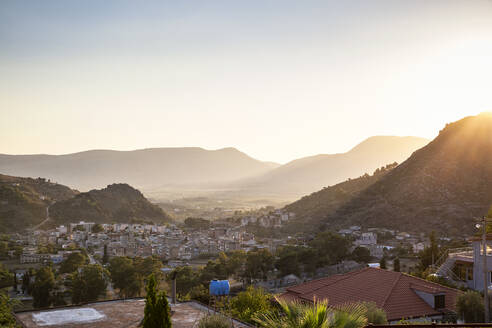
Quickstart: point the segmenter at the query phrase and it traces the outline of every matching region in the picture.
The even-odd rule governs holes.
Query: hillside
[[[366,174],[357,178],[348,180],[330,187],[326,187],[321,190],[304,197],[297,201],[286,206],[285,210],[295,213],[297,218],[302,220],[321,217],[333,212],[341,206],[360,194],[364,190],[379,180],[398,165],[394,163],[378,169],[372,175]]]
[[[274,163],[258,161],[233,148],[227,148],[216,150],[189,148],[158,148],[129,151],[94,150],[64,155],[0,155],[0,172],[12,175],[30,177],[42,176],[66,185],[85,191],[97,188],[101,188],[116,182],[124,182],[142,189],[152,189],[209,188],[216,184],[246,178],[262,174],[279,165]]]
[[[298,196],[313,192],[327,186],[339,183],[349,178],[360,176],[368,172],[372,172],[378,168],[388,163],[401,162],[408,158],[414,151],[426,145],[430,141],[424,138],[412,137],[377,136],[365,140],[346,153],[328,155],[324,154],[298,159],[281,166],[259,177],[242,181],[238,185],[238,189],[246,189],[260,193],[283,194]]]
[[[441,230],[454,235],[473,232],[474,227],[473,218],[485,215],[492,202],[492,114],[485,113],[480,115],[468,117],[447,125],[431,143],[416,152],[407,160],[355,197],[332,213],[318,218],[322,222],[330,227],[358,224],[368,227],[382,226],[413,231],[418,227],[419,231]]]
[[[56,224],[61,224],[83,220],[91,222],[101,223],[120,222],[150,222],[161,223],[168,222],[172,219],[159,207],[150,203],[139,191],[126,184],[112,184],[101,190],[93,190],[81,193],[72,198],[57,202],[50,207],[50,215]]]
[[[35,179],[14,177],[0,174],[0,231],[11,231],[31,227],[44,221],[47,216],[47,207],[54,202],[66,200],[71,198],[78,194],[78,192],[60,184],[52,183],[44,179],[40,178]]]

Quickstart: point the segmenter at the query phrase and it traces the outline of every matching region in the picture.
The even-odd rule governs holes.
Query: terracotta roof
[[[392,321],[404,318],[413,318],[438,315],[444,312],[455,311],[456,299],[460,291],[402,273],[373,268],[366,268],[361,270],[349,273],[337,275],[315,280],[289,288],[280,297],[286,300],[311,301],[318,299],[327,300],[330,306],[335,306],[347,303],[366,302],[374,302],[379,307],[385,310],[388,320]],[[445,309],[439,310],[434,309],[419,296],[416,291],[432,294],[445,294]]]

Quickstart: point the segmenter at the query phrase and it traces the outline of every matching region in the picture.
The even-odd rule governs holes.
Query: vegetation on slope
[[[46,219],[46,208],[54,202],[61,200],[65,200],[75,196],[78,192],[60,184],[53,183],[41,178],[36,179],[15,177],[0,174],[0,223],[0,231],[5,232],[15,230],[23,229],[40,223]]]
[[[369,227],[379,226],[409,230],[444,230],[453,235],[473,232],[473,217],[485,215],[492,202],[492,130],[492,113],[477,115],[447,125],[429,145],[417,151],[406,161],[339,208],[327,216],[324,222],[328,225],[339,224],[357,224]]]
[[[133,188],[127,184],[112,184],[101,190],[92,190],[88,192],[81,193],[70,199],[58,202],[50,207],[50,213],[56,223],[60,224],[82,220],[99,223],[122,222],[149,222],[160,223],[169,222],[171,219],[161,208],[151,203],[145,198],[141,192]]]

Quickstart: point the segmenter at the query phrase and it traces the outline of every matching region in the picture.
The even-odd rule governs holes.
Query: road
[[[46,219],[44,220],[40,223],[32,228],[28,229],[33,231],[38,229],[45,224],[50,221],[49,208],[51,206],[47,206],[46,209]]]

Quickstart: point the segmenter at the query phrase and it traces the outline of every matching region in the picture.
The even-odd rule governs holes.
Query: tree
[[[275,267],[279,270],[280,276],[284,276],[290,274],[300,275],[299,255],[299,251],[296,247],[286,246],[288,247],[283,247],[278,251],[277,256],[278,258],[275,263]]]
[[[143,328],[167,328],[172,326],[170,316],[170,309],[167,300],[166,296],[163,292],[157,293],[157,282],[153,274],[149,277],[146,289],[146,299],[145,304],[143,324]]]
[[[457,312],[458,316],[462,319],[467,323],[479,323],[484,322],[484,309],[483,298],[479,292],[473,291],[466,291],[468,292],[462,293],[458,296],[456,304]]]
[[[345,259],[349,256],[349,250],[351,245],[351,241],[347,238],[334,233],[329,231],[325,231],[318,234],[314,240],[309,244],[317,251],[320,265],[335,264],[340,262]]]
[[[21,287],[23,293],[31,294],[32,290],[31,281],[31,277],[32,275],[31,270],[29,270],[22,276],[22,280]]]
[[[104,229],[102,225],[100,224],[96,224],[92,227],[91,231],[94,233],[99,233],[104,231]]]
[[[253,251],[247,253],[246,268],[246,273],[245,271],[246,276],[251,280],[256,279],[265,279],[268,272],[273,269],[273,265],[274,259],[273,255],[266,249],[259,250]]]
[[[324,328],[328,327],[333,328],[363,328],[367,323],[367,318],[365,317],[366,309],[362,304],[354,304],[346,305],[335,308],[328,307],[327,302],[315,300],[313,304],[307,304],[295,302],[286,302],[282,300],[277,300],[281,309],[281,313],[272,312],[260,313],[254,316],[254,320],[260,327],[269,328]]]
[[[5,293],[0,289],[0,327],[9,328],[17,328],[19,327],[13,314],[13,307],[18,303],[9,297],[7,293]]]
[[[5,268],[0,263],[0,288],[3,288],[12,286],[14,283],[14,274],[11,273]]]
[[[371,257],[369,249],[362,247],[358,246],[360,247],[357,247],[353,250],[352,255],[353,260],[360,263],[369,263],[372,259],[372,255]]]
[[[133,297],[139,294],[142,288],[143,280],[141,276],[137,272],[133,262],[130,258],[124,257],[116,257],[111,259],[109,269],[111,279],[115,288],[119,289],[119,295],[124,298]]]
[[[91,265],[86,265],[81,268],[80,272],[74,272],[72,279],[73,283],[72,290],[72,301],[74,304],[95,301],[101,296],[105,295],[107,286],[106,277],[105,279],[106,273],[100,264],[89,264]]]
[[[380,263],[380,268],[383,269],[387,269],[386,258],[384,255],[381,259],[379,265]]]
[[[174,269],[174,270],[171,274],[167,275],[168,282],[171,282],[173,276],[177,277],[176,278],[176,290],[178,297],[182,299],[186,295],[195,287],[200,285],[200,277],[198,272],[190,266],[182,266]]]
[[[393,264],[393,270],[397,272],[400,272],[400,260],[398,257],[394,259]]]
[[[429,237],[430,242],[430,246],[425,248],[424,249],[424,250],[419,253],[420,263],[420,267],[422,271],[426,270],[429,266],[433,265],[436,260],[438,259],[439,253],[439,248],[434,231],[432,231]]]
[[[46,266],[39,269],[36,273],[35,280],[32,289],[33,302],[33,306],[37,308],[42,307],[47,307],[51,305],[52,301],[51,294],[54,289],[55,285],[55,280],[53,272],[50,266]]]
[[[104,251],[102,259],[102,261],[104,264],[108,263],[109,259],[108,250],[107,251],[107,246],[105,243],[104,247]]]
[[[59,271],[61,273],[71,273],[75,271],[87,262],[87,257],[83,254],[80,252],[75,252],[73,253],[72,253],[61,263]]]
[[[249,286],[245,291],[241,292],[236,296],[231,299],[230,304],[231,314],[235,317],[245,322],[250,323],[254,323],[253,316],[259,313],[265,313],[272,310],[270,295],[265,292],[262,288],[254,288],[253,286]]]

